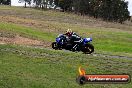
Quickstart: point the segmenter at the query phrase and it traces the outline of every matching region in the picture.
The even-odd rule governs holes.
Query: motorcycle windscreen
[[[92,40],[92,38],[84,38],[83,42],[86,43],[93,41]]]

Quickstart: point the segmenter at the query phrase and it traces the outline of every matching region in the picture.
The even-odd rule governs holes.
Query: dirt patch
[[[1,21],[4,22],[10,23],[17,24],[24,26],[38,29],[45,32],[45,31],[48,32],[55,32],[57,33],[61,30],[59,30],[53,26],[53,25],[46,21],[41,21],[29,19],[21,18],[13,16],[0,16]]]
[[[10,37],[12,38],[6,37],[1,37],[0,35],[0,44],[12,44],[21,45],[34,46],[48,47],[50,47],[51,43],[50,45],[50,42],[47,42],[35,40],[23,37],[22,37],[18,35],[14,36],[16,37]]]

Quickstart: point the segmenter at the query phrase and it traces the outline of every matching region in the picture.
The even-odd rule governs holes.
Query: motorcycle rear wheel
[[[56,42],[53,42],[52,44],[52,48],[56,50],[58,49],[58,46]]]

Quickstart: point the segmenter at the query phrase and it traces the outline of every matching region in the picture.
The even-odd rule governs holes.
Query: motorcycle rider
[[[70,29],[68,29],[65,34],[68,38],[70,45],[71,43],[74,49],[75,47],[79,42],[80,44],[80,40],[83,39]]]
[[[82,39],[81,38],[81,37],[74,32],[70,29],[68,29],[65,34],[69,39],[69,40],[72,44],[75,40],[76,42]]]
[[[52,48],[57,50],[58,49],[63,49],[73,51],[81,51],[87,54],[92,54],[90,53],[94,52],[94,46],[88,42],[91,42],[93,40],[90,38],[82,38],[79,36],[74,32],[70,29],[68,29],[65,34],[58,34],[60,35],[56,38],[56,42],[53,42],[52,44]]]

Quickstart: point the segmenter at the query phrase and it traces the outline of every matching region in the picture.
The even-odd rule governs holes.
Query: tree
[[[53,2],[53,0],[34,0],[34,3],[36,3],[36,7],[39,8],[43,9],[47,9],[48,5],[52,4]]]
[[[9,5],[10,5],[11,0],[0,0],[0,4]]]
[[[71,11],[72,7],[72,1],[74,0],[55,0],[54,2],[56,6],[58,6],[64,11],[62,12],[67,11]]]
[[[31,0],[24,0],[25,4],[25,8],[28,6],[26,5],[28,2],[29,6],[31,4]]]
[[[70,11],[74,12],[78,14],[78,13],[82,15],[87,15],[92,16],[96,18],[102,18],[103,20],[110,21],[120,22],[121,23],[126,20],[130,18],[128,8],[128,2],[125,2],[125,0],[33,0],[36,2],[37,7],[39,7],[43,9],[44,8],[42,7],[47,8],[47,6],[48,2],[53,3],[53,1],[57,8],[58,5],[63,11]]]

